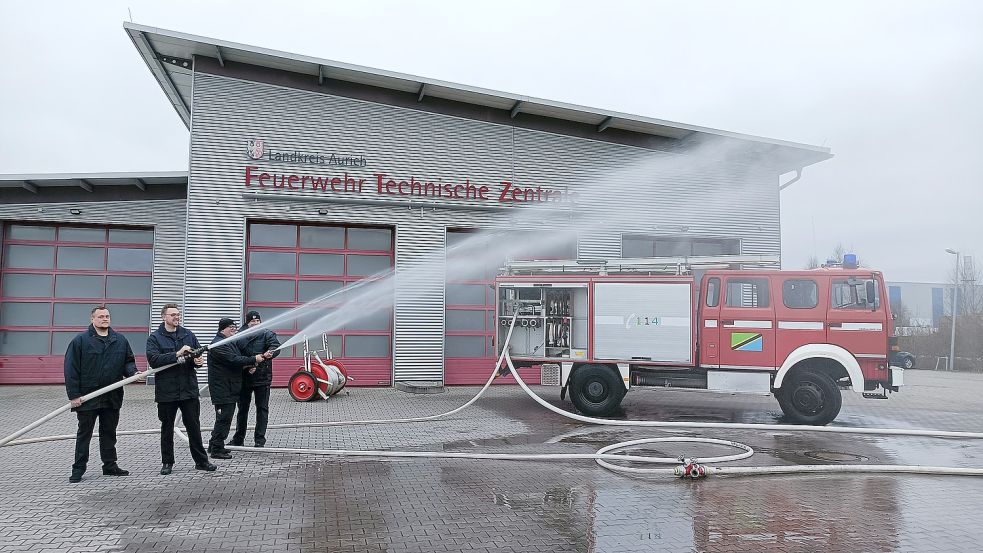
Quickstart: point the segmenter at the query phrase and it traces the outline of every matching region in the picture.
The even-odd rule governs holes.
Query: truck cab
[[[900,369],[892,371],[889,365],[890,342],[893,336],[893,324],[882,273],[860,269],[825,268],[807,271],[708,271],[702,278],[699,308],[700,342],[700,368],[731,372],[735,375],[769,376],[771,388],[787,416],[795,421],[812,424],[825,424],[834,418],[839,409],[841,387],[872,397],[885,397],[888,391],[896,391],[901,382]]]

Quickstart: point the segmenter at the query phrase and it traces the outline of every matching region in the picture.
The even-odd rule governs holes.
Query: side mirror
[[[871,306],[876,309],[876,283],[872,280],[867,280],[866,283],[866,296],[867,304]]]

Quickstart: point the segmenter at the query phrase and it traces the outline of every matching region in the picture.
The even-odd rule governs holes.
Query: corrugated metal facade
[[[198,72],[195,76],[188,203],[187,270],[185,286],[186,324],[201,336],[211,337],[218,318],[241,313],[243,302],[245,231],[247,219],[386,225],[396,228],[397,290],[395,300],[393,379],[398,380],[443,380],[444,293],[442,252],[447,228],[506,228],[514,225],[513,212],[476,209],[443,209],[443,200],[429,200],[426,208],[398,196],[383,196],[393,203],[369,205],[333,202],[332,198],[378,198],[374,174],[382,172],[398,181],[412,178],[463,183],[465,179],[497,188],[506,179],[517,185],[579,191],[604,205],[595,215],[612,223],[579,236],[580,257],[620,257],[622,233],[665,234],[667,228],[685,228],[687,235],[737,237],[745,254],[780,254],[778,175],[766,169],[704,161],[693,165],[689,156],[492,123]],[[258,166],[260,171],[365,179],[362,194],[263,189],[273,198],[243,198],[243,192],[258,192],[256,187],[245,188],[245,166]],[[248,159],[245,142],[257,138],[279,151],[365,156],[365,167],[344,168]],[[408,279],[409,271],[420,264],[432,265],[431,270]]]

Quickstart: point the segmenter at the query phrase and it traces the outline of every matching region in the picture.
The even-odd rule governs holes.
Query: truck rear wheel
[[[839,412],[842,404],[842,397],[839,388],[834,380],[827,374],[806,369],[796,371],[790,375],[783,385],[775,394],[783,411],[788,418],[797,423],[813,425],[825,425],[835,419]]]
[[[571,399],[579,412],[591,416],[605,416],[613,414],[618,408],[626,392],[625,387],[617,373],[609,367],[601,365],[586,365],[576,369],[571,377],[569,386]]]

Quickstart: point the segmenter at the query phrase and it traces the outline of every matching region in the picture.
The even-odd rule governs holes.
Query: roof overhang
[[[311,76],[319,82],[334,80],[414,94],[421,100],[430,97],[488,108],[503,110],[513,117],[526,114],[595,126],[599,133],[614,129],[698,143],[716,138],[742,142],[752,150],[763,155],[779,157],[786,170],[803,167],[833,157],[829,148],[751,135],[530,97],[296,54],[204,37],[132,23],[124,21],[124,28],[185,125],[190,128],[192,104],[192,85],[195,56],[214,58],[223,68],[227,61]]]
[[[77,188],[91,193],[100,188],[109,187],[134,187],[146,192],[147,186],[158,185],[172,185],[187,186],[188,180],[188,171],[171,171],[169,172],[145,172],[135,173],[127,172],[105,173],[55,173],[33,174],[0,174],[0,189],[24,189],[35,194],[47,188],[66,187]]]

